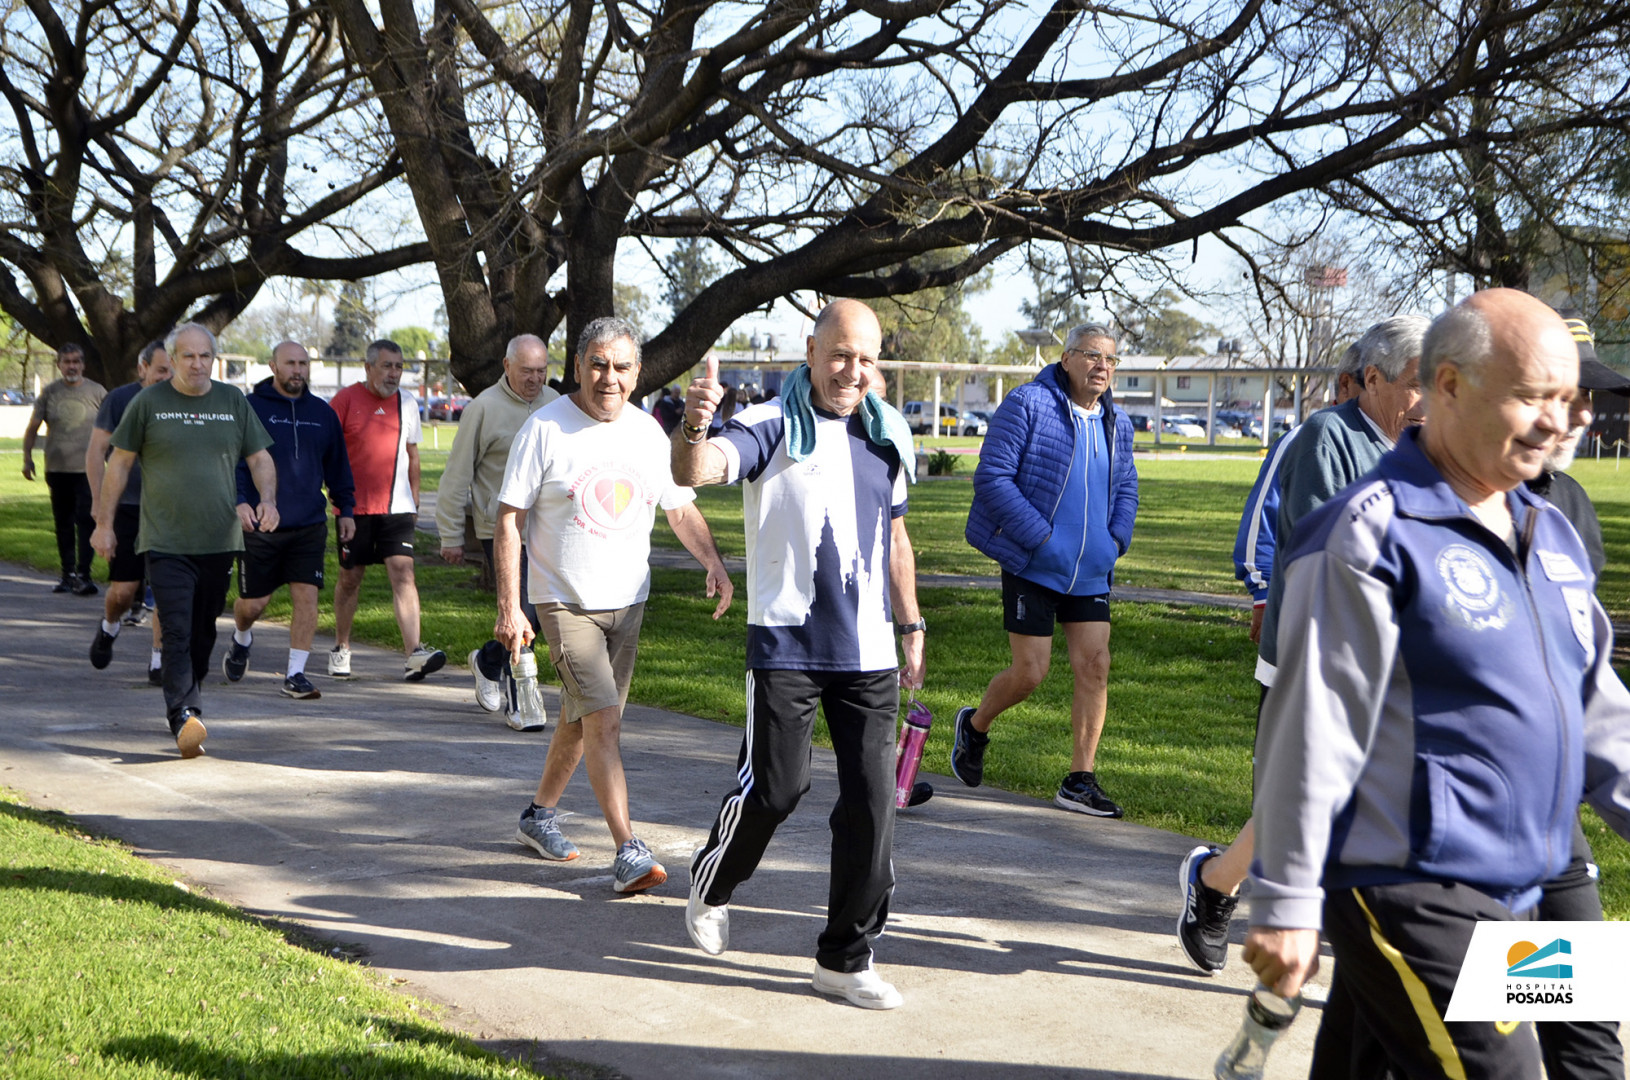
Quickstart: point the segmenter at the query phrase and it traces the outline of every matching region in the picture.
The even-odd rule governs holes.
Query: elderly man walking
[[[99,592],[91,577],[93,516],[91,494],[84,461],[99,407],[107,392],[102,385],[84,377],[85,362],[82,347],[70,343],[59,350],[57,360],[60,378],[45,386],[37,399],[23,438],[23,477],[31,482],[35,476],[33,451],[41,424],[46,427],[45,470],[62,575],[52,592],[94,597]]]
[[[139,464],[133,464],[130,477],[113,516],[117,555],[109,561],[109,579],[104,602],[104,617],[94,636],[88,655],[94,669],[105,669],[111,661],[115,640],[121,631],[123,617],[141,602],[142,587],[146,577],[146,560],[138,551],[141,493]],[[98,410],[85,460],[87,478],[91,488],[93,518],[99,516],[99,500],[107,459],[112,451],[110,440],[130,402],[146,387],[170,380],[174,369],[161,341],[146,345],[138,355],[137,379],[108,393]],[[162,685],[161,629],[156,616],[152,621],[148,676],[150,685]]]
[[[578,763],[586,757],[589,780],[616,847],[613,890],[634,893],[663,884],[667,872],[632,830],[627,787],[620,755],[620,723],[638,650],[638,638],[650,585],[649,539],[659,505],[684,546],[706,569],[706,596],[720,596],[713,618],[720,618],[730,605],[734,589],[691,489],[675,484],[668,466],[668,447],[659,425],[649,414],[627,405],[640,376],[641,356],[636,330],[622,319],[593,319],[580,334],[576,355],[578,389],[534,412],[516,434],[498,497],[493,553],[498,579],[498,615],[493,635],[513,657],[531,645],[534,631],[524,613],[520,578],[521,520],[526,528],[527,590],[562,686],[561,712],[533,801],[521,815],[516,838],[549,860],[577,859],[579,849],[560,832],[557,806]]]
[[[442,558],[450,564],[463,564],[467,517],[472,522],[476,539],[481,543],[488,566],[493,566],[495,522],[499,491],[516,433],[533,412],[561,396],[547,385],[549,360],[545,343],[535,335],[525,334],[512,338],[506,349],[501,378],[466,404],[439,486],[436,511]],[[509,727],[523,731],[542,730],[544,714],[521,709],[510,672],[508,651],[494,638],[468,654],[479,706],[488,713],[504,710]],[[539,629],[531,604],[521,606],[535,633]],[[522,545],[516,566],[525,566],[526,551]]]
[[[365,381],[345,387],[330,402],[340,419],[355,486],[356,511],[353,536],[338,538],[339,579],[335,592],[335,644],[328,657],[328,675],[341,678],[351,676],[350,637],[367,566],[383,564],[389,579],[395,614],[405,653],[404,679],[419,682],[445,665],[445,654],[421,641],[421,613],[414,572],[414,543],[419,493],[421,424],[416,400],[399,386],[405,367],[400,346],[382,338],[365,349]]]
[[[882,334],[873,311],[855,300],[835,300],[822,310],[806,343],[806,365],[790,374],[779,399],[739,411],[714,439],[705,435],[723,394],[714,358],[687,392],[685,414],[672,439],[674,476],[683,484],[742,483],[748,556],[747,721],[733,789],[724,799],[707,841],[692,861],[686,929],[697,946],[715,956],[728,947],[728,902],[755,870],[773,834],[809,787],[810,743],[818,705],[824,714],[837,760],[839,796],[830,818],[833,841],[827,924],[818,939],[812,988],[868,1009],[898,1008],[903,996],[873,969],[872,943],[883,930],[893,889],[894,741],[899,685],[922,686],[925,626],[916,602],[914,554],[905,527],[907,476],[914,463],[906,420],[869,390]],[[897,663],[895,632],[903,637],[904,668]]]
[[[337,515],[338,539],[342,545],[354,537],[354,486],[343,432],[335,411],[309,389],[310,357],[303,345],[287,340],[273,347],[272,375],[256,384],[248,400],[274,441],[269,450],[277,470],[281,521],[276,533],[258,530],[252,511],[252,479],[245,464],[238,467],[238,511],[244,533],[244,549],[239,568],[239,597],[233,606],[235,632],[222,661],[223,673],[230,682],[239,682],[247,670],[253,638],[252,629],[278,587],[287,584],[291,601],[290,642],[281,693],[290,698],[307,700],[321,698],[304,671],[314,639],[325,569],[328,505],[331,500]]]
[[[1611,669],[1612,627],[1595,596],[1588,554],[1560,511],[1524,488],[1568,429],[1568,407],[1579,383],[1576,347],[1560,317],[1531,296],[1500,288],[1476,294],[1432,323],[1419,360],[1429,417],[1426,427],[1406,432],[1370,475],[1303,518],[1281,559],[1278,670],[1263,706],[1256,764],[1256,848],[1245,959],[1265,984],[1290,997],[1317,967],[1321,928],[1335,951],[1336,971],[1317,1040],[1312,1076],[1344,1076],[1357,1060],[1405,1077],[1534,1078],[1541,1070],[1538,1044],[1526,1025],[1443,1019],[1476,922],[1530,919],[1542,886],[1569,863],[1576,808],[1582,794],[1619,834],[1630,836],[1630,696]]]
[[[1105,325],[1087,324],[1069,331],[1061,359],[1009,394],[994,415],[980,457],[966,530],[967,542],[1001,565],[1004,620],[1013,662],[990,681],[979,705],[960,708],[955,719],[952,772],[968,786],[980,785],[991,725],[1004,711],[1027,700],[1049,671],[1055,623],[1063,625],[1074,682],[1071,715],[1073,745],[1071,766],[1053,801],[1063,809],[1101,817],[1121,818],[1124,810],[1105,794],[1096,777],[1096,753],[1106,718],[1110,628],[1109,592],[1115,564],[1130,546],[1138,503],[1138,479],[1133,463],[1133,428],[1130,418],[1114,404],[1111,385],[1118,359],[1116,338]]]
[[[1280,499],[1275,535],[1281,545],[1289,542],[1300,519],[1370,471],[1395,444],[1405,429],[1420,424],[1424,416],[1418,360],[1429,320],[1417,314],[1391,317],[1369,328],[1355,344],[1361,387],[1356,397],[1313,414],[1294,434],[1294,441],[1283,449],[1279,471]],[[1187,958],[1199,970],[1210,975],[1226,966],[1229,924],[1252,857],[1255,822],[1248,820],[1233,844],[1224,851],[1205,844],[1190,851],[1178,869],[1184,904],[1176,934]],[[1273,682],[1277,652],[1276,626],[1284,588],[1276,569],[1270,577],[1258,635],[1259,655],[1255,674],[1265,694]]]
[[[113,519],[134,464],[140,461],[143,485],[137,550],[145,552],[162,635],[162,679],[169,727],[183,759],[200,756],[207,733],[202,720],[201,688],[216,640],[216,621],[224,606],[233,559],[243,546],[243,527],[235,508],[237,493],[235,470],[239,459],[246,461],[260,496],[252,516],[261,532],[273,532],[279,523],[275,466],[267,450],[272,441],[242,393],[231,385],[211,381],[216,345],[212,332],[192,322],[173,330],[165,344],[174,365],[173,378],[142,390],[130,403],[110,439],[114,449],[105,469],[93,545],[110,563],[119,552]]]

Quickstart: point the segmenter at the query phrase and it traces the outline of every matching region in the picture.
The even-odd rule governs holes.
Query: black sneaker
[[[89,576],[76,576],[73,592],[76,596],[89,597],[98,595],[99,589]]]
[[[228,651],[223,655],[222,668],[225,677],[231,682],[240,681],[246,672],[250,653],[250,646],[240,645],[235,640],[229,639]]]
[[[89,656],[92,667],[98,670],[105,669],[110,663],[116,636],[108,634],[99,623],[89,651]]]
[[[1220,854],[1219,848],[1200,846],[1190,851],[1181,864],[1179,882],[1184,898],[1184,906],[1177,923],[1177,936],[1187,959],[1201,972],[1210,975],[1223,969],[1227,960],[1228,931],[1231,917],[1240,897],[1236,895],[1227,895],[1204,884],[1200,876],[1200,867],[1205,860]]]
[[[1123,816],[1123,809],[1109,798],[1099,787],[1094,774],[1090,772],[1073,772],[1066,777],[1054,799],[1055,805],[1067,810],[1100,817],[1119,818]]]
[[[982,781],[984,753],[989,740],[988,733],[982,733],[971,727],[971,719],[976,711],[976,706],[959,708],[954,719],[954,743],[951,758],[951,769],[954,775],[968,787],[978,787]]]
[[[162,667],[150,667],[148,673],[148,679],[149,685],[156,687],[162,687],[163,683],[162,672]]]
[[[51,591],[56,594],[63,594],[72,592],[77,587],[77,582],[74,575],[70,573],[64,573],[57,584]]]
[[[302,671],[288,676],[283,680],[281,691],[285,696],[297,699],[316,699],[322,696]]]
[[[126,626],[139,626],[144,624],[148,616],[148,610],[145,604],[138,600],[127,611],[122,618],[122,624]]]

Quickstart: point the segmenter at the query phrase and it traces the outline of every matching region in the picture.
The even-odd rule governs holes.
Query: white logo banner
[[[1630,983],[1624,976],[1630,969],[1630,922],[1478,922],[1463,962],[1445,1019],[1449,1021],[1630,1021]]]

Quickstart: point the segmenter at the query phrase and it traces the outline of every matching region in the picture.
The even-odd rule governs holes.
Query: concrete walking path
[[[52,595],[48,576],[0,563],[0,688],[10,705],[0,732],[0,783],[121,839],[221,899],[257,914],[295,921],[350,949],[415,995],[445,1004],[449,1021],[486,1044],[531,1057],[567,1076],[873,1078],[1208,1077],[1214,1057],[1237,1027],[1252,978],[1234,950],[1226,972],[1210,979],[1191,970],[1175,942],[1178,862],[1194,841],[1150,828],[1068,814],[1042,801],[932,776],[936,797],[899,817],[894,855],[898,886],[876,963],[907,999],[902,1010],[872,1014],[813,994],[808,983],[827,898],[828,814],[837,786],[830,752],[815,750],[812,789],[733,904],[732,950],[714,959],[691,947],[682,924],[689,863],[733,777],[740,729],[635,705],[628,710],[622,741],[637,829],[671,873],[666,886],[626,899],[611,892],[612,845],[581,769],[562,802],[580,860],[546,863],[513,840],[515,822],[535,786],[550,734],[517,734],[477,708],[465,669],[453,665],[419,685],[403,683],[400,654],[355,646],[352,681],[322,678],[324,638],[311,662],[322,700],[296,703],[277,693],[288,638],[282,626],[258,627],[248,676],[236,686],[212,676],[204,695],[208,756],[181,762],[165,730],[160,692],[146,685],[147,630],[125,631],[109,669],[94,672],[85,657],[101,601]],[[1269,1077],[1305,1076],[1318,1015],[1316,1004],[1274,1052]]]

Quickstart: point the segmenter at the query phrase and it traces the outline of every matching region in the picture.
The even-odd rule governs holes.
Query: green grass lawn
[[[442,1029],[432,1008],[393,991],[369,970],[301,946],[274,928],[177,886],[172,876],[110,841],[93,838],[63,815],[31,809],[0,788],[0,1075],[30,1078],[78,1075],[123,1078],[233,1077],[242,1080],[306,1077],[472,1080],[535,1074]]]
[[[1251,748],[1257,694],[1243,611],[1120,603],[1116,610],[1108,720],[1100,756],[1103,783],[1134,820],[1217,842],[1227,842],[1249,814]],[[1134,542],[1116,577],[1123,584],[1234,594],[1231,553],[1238,516],[1260,460],[1173,457],[1139,462],[1142,498]],[[713,605],[703,597],[701,572],[656,569],[631,700],[736,724],[742,724],[745,594],[721,623],[709,618]],[[1009,659],[995,591],[923,588],[919,595],[930,623],[924,700],[938,717],[924,758],[927,770],[948,773],[951,717],[956,707],[976,701],[988,680]],[[1040,797],[1050,797],[1068,766],[1070,680],[1061,637],[1055,644],[1052,674],[1032,698],[1003,717],[994,731],[986,775],[990,784]],[[441,564],[436,538],[420,535],[418,575],[426,638],[458,662],[491,634],[492,595],[478,588],[474,570]],[[911,491],[910,529],[923,573],[994,574],[997,569],[961,539],[972,488],[969,474],[923,481]],[[1574,471],[1598,503],[1611,562],[1599,590],[1608,609],[1630,618],[1630,466],[1581,461]],[[43,485],[26,485],[13,469],[0,467],[0,556],[50,570],[55,558]],[[1630,847],[1590,821],[1602,866],[1604,899],[1616,917],[1630,917]],[[384,574],[373,573],[365,583],[355,631],[360,640],[400,647]],[[698,497],[725,554],[743,554],[740,488],[707,488]],[[447,452],[423,450],[424,487],[435,487]],[[679,546],[659,517],[654,543]],[[333,630],[326,600],[317,649]],[[268,617],[287,618],[287,602],[279,596]]]

